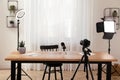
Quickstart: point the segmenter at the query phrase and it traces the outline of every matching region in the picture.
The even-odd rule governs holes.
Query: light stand
[[[113,21],[105,21],[103,22],[99,22],[96,24],[96,28],[98,33],[100,32],[104,32],[103,39],[107,39],[108,41],[108,52],[110,55],[110,49],[111,51],[110,46],[110,41],[113,37],[113,36],[115,33],[115,22]]]
[[[110,54],[111,49],[110,46],[110,38],[108,41],[109,46],[108,44],[108,53]]]
[[[107,40],[108,38],[108,54],[110,54],[111,50],[111,46],[110,41],[112,38],[113,37],[110,38],[106,37]],[[110,74],[112,74],[116,72],[119,74],[120,77],[120,74],[113,65],[111,66],[114,70],[115,71]],[[105,73],[107,73],[103,70],[101,70]],[[103,68],[106,66],[104,64]]]
[[[88,57],[88,55],[90,55],[91,50],[87,48],[90,44],[90,40],[89,43],[87,39],[85,39],[83,43],[83,40],[81,44],[83,45],[83,46],[82,50],[84,54],[79,62],[77,67],[74,73],[72,78],[70,79],[73,80],[74,80],[74,78],[82,62],[84,63],[84,72],[86,72],[86,79],[89,80],[88,70],[91,70],[90,71],[90,72],[92,80],[94,80],[94,79],[90,65]],[[88,69],[88,68],[89,68],[90,69]]]
[[[23,18],[24,14],[25,16],[25,11],[23,9],[19,9],[21,10],[18,10],[16,14],[17,24],[17,49],[19,52],[19,28],[20,20],[19,19]],[[32,80],[32,78],[22,69],[21,69],[25,74],[27,76]]]
[[[16,13],[17,25],[17,51],[19,51],[19,28],[20,20],[18,19],[23,18],[24,14],[25,16],[25,11],[22,9],[18,10]],[[29,80],[33,80],[32,79],[23,69],[21,69],[23,72],[24,73],[23,76],[27,76],[31,79]],[[8,80],[9,79],[11,75],[8,75],[10,76],[6,79]],[[17,65],[16,70],[18,67]],[[26,75],[24,75],[24,74],[25,74]]]
[[[111,48],[110,49],[111,46],[110,41],[113,37],[114,33],[104,33],[103,39],[107,39],[108,41],[108,54],[110,54]]]
[[[25,16],[25,11],[22,9],[18,10],[16,13],[17,25],[17,50],[19,50],[19,29],[20,19],[23,18],[24,14]]]
[[[111,47],[110,41],[113,37],[113,36],[115,33],[115,22],[113,21],[106,21],[102,22],[98,22],[96,25],[98,34],[100,32],[104,32],[103,39],[107,39],[108,41],[108,53],[109,55],[111,50],[110,45]],[[116,72],[120,75],[120,73],[116,70],[114,66],[112,64],[112,69],[113,67],[114,71],[113,73]],[[102,68],[104,68],[106,66],[104,65]],[[105,73],[106,73],[103,69],[102,71]],[[111,74],[112,74],[112,73],[111,73]]]
[[[17,21],[17,50],[19,50],[19,26],[20,22],[19,24],[19,18]]]

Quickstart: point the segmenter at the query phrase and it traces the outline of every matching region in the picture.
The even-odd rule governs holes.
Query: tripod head
[[[81,39],[80,43],[83,47],[82,48],[83,53],[84,51],[84,55],[88,55],[86,54],[90,55],[90,52],[93,52],[88,48],[90,45],[90,41],[86,39],[82,40]]]

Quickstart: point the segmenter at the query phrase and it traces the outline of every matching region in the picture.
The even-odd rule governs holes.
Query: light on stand
[[[22,9],[18,10],[16,13],[17,25],[17,49],[19,52],[19,29],[20,19],[24,17],[25,13],[26,12]],[[25,74],[27,76],[31,79],[29,80],[33,80],[32,79],[23,69],[21,69]]]
[[[20,21],[19,21],[22,17],[23,19],[24,14],[25,16],[25,11],[22,9],[18,10],[16,13],[17,25],[17,51],[19,48],[19,27]]]
[[[96,25],[97,32],[99,33],[100,32],[104,32],[103,39],[108,39],[108,53],[110,54],[111,49],[110,48],[110,41],[113,37],[113,36],[116,32],[116,25],[115,21],[111,20],[110,21],[108,20],[107,22],[107,20],[103,22],[98,22]],[[116,71],[114,72],[116,72],[120,75],[118,71],[114,68],[114,66],[111,67]],[[101,70],[105,73],[107,73],[103,70]],[[106,66],[104,64],[103,68]]]
[[[115,22],[113,21],[102,21],[104,22],[99,22],[96,24],[96,28],[98,33],[103,32],[104,33],[103,38],[104,39],[108,39],[109,40],[108,44],[109,42],[108,52],[110,55],[110,41],[113,37],[113,36],[115,33]]]

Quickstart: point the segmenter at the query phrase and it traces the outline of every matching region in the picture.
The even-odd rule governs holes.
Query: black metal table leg
[[[109,62],[108,61],[107,66],[106,72],[107,72],[106,76],[106,80],[111,80],[111,68],[112,64],[113,63]]]
[[[15,80],[15,79],[16,70],[15,72],[16,67],[15,69],[16,65],[14,61],[11,61],[11,80]]]
[[[63,80],[62,68],[60,65],[60,68],[61,80]]]
[[[55,66],[54,68],[55,80],[57,80],[56,68]]]
[[[51,70],[51,66],[49,66],[49,69],[48,80],[50,80]]]
[[[16,64],[18,65],[17,72],[17,80],[21,80],[21,63],[19,62]]]
[[[98,80],[103,80],[101,79],[102,77],[102,63],[98,63]]]

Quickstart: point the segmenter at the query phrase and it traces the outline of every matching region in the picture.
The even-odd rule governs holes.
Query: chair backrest
[[[41,45],[40,47],[41,51],[57,51],[58,49],[58,45]]]

